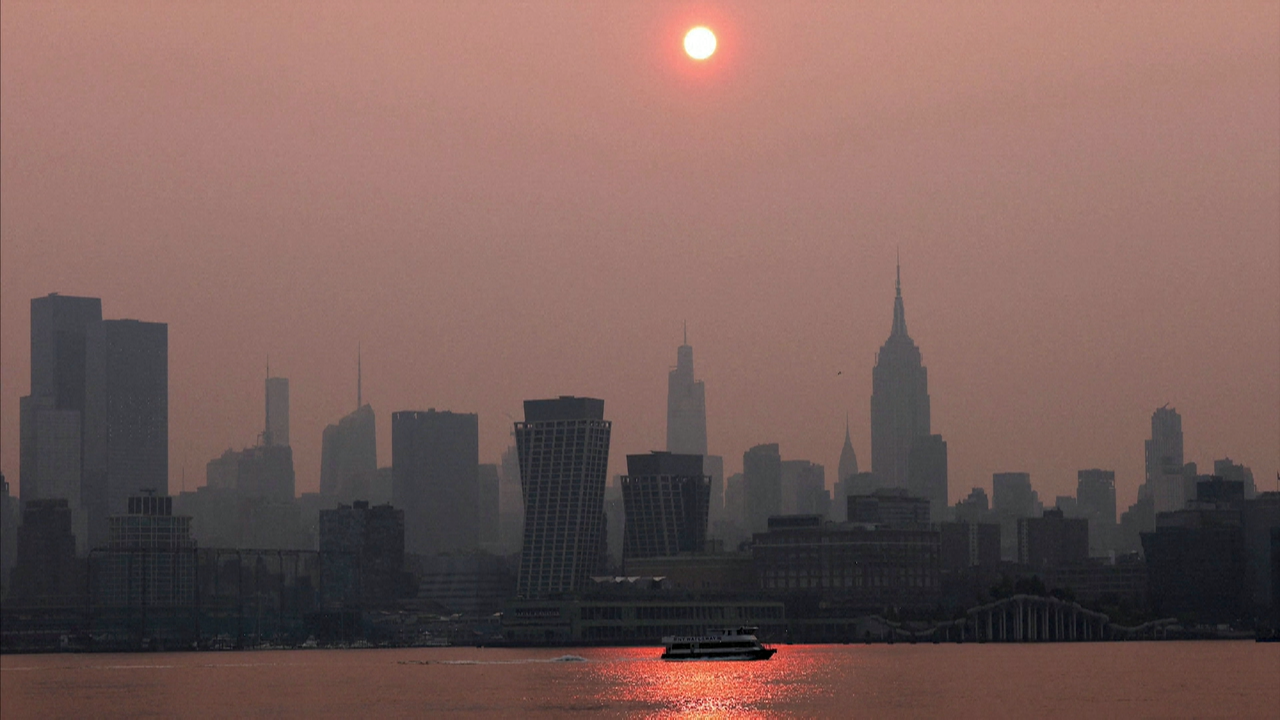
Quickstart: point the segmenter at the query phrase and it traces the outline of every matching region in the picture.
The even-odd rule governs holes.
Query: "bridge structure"
[[[1173,618],[1158,620],[1131,627],[1114,624],[1107,614],[1087,609],[1077,603],[1053,597],[1019,594],[967,610],[966,628],[971,634],[971,639],[981,642],[1055,642],[1154,639],[1161,639],[1169,626],[1178,622]]]

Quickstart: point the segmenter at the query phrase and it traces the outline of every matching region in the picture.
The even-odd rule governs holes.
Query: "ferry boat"
[[[701,636],[669,636],[662,638],[665,649],[660,659],[669,660],[767,660],[776,653],[776,649],[763,646],[756,637],[757,628],[746,626]]]

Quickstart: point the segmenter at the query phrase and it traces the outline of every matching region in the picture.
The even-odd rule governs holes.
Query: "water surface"
[[[482,717],[644,716],[765,717],[1152,717],[1280,718],[1280,645],[1249,642],[1064,643],[1058,644],[781,646],[778,655],[768,662],[661,662],[656,648],[520,649],[431,648],[395,650],[339,650],[11,656],[0,657],[0,714],[7,720],[32,717],[421,717],[449,714]]]

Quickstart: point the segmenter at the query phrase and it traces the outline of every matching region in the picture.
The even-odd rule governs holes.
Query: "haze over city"
[[[57,5],[7,1],[0,22],[0,471],[18,478],[18,397],[28,392],[30,299],[53,292],[102,298],[104,315],[168,323],[170,491],[203,484],[205,462],[261,432],[264,366],[290,379],[297,491],[317,489],[322,428],[356,407],[356,345],[363,349],[363,398],[377,410],[379,464],[390,464],[390,412],[432,408],[479,414],[481,460],[496,463],[524,399],[572,394],[602,398],[613,427],[611,473],[623,472],[626,454],[664,448],[666,378],[686,320],[707,394],[708,448],[737,473],[745,448],[777,441],[784,456],[836,466],[847,413],[857,454],[868,464],[871,366],[891,327],[895,258],[900,251],[906,318],[929,372],[933,430],[947,438],[951,502],[1003,471],[1027,471],[1045,499],[1073,490],[1078,468],[1114,468],[1119,506],[1134,501],[1153,409],[1168,403],[1183,415],[1187,460],[1234,459],[1252,467],[1260,489],[1272,489],[1280,458],[1280,11],[1274,3],[930,7],[759,4],[515,5],[497,3],[374,9],[332,5]],[[679,44],[680,30],[693,21],[715,23],[721,41],[714,63],[690,65]]]

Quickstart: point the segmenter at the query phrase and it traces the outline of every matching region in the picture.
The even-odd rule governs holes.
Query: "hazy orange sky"
[[[734,473],[747,446],[778,441],[784,457],[824,463],[832,483],[848,411],[860,464],[869,468],[870,367],[890,329],[895,248],[901,249],[908,326],[928,365],[934,429],[948,440],[952,501],[1000,471],[1028,470],[1043,499],[1073,492],[1078,468],[1114,468],[1122,510],[1135,497],[1152,410],[1168,402],[1182,412],[1188,459],[1206,465],[1225,454],[1252,467],[1262,489],[1273,489],[1280,460],[1280,3],[776,3],[67,3],[3,1],[0,33],[0,469],[18,485],[18,398],[29,391],[29,299],[52,292],[103,297],[104,315],[169,323],[171,489],[201,485],[209,458],[252,443],[261,426],[264,362],[292,382],[292,438],[300,492],[317,489],[321,429],[355,407],[355,345],[364,346],[364,396],[377,412],[380,464],[390,464],[390,412],[431,407],[479,413],[482,461],[496,461],[523,399],[568,394],[602,397],[614,426],[611,465],[664,444],[666,379],[685,319],[707,395],[710,446]],[[721,49],[703,66],[681,55],[682,32],[698,23],[717,31]]]

